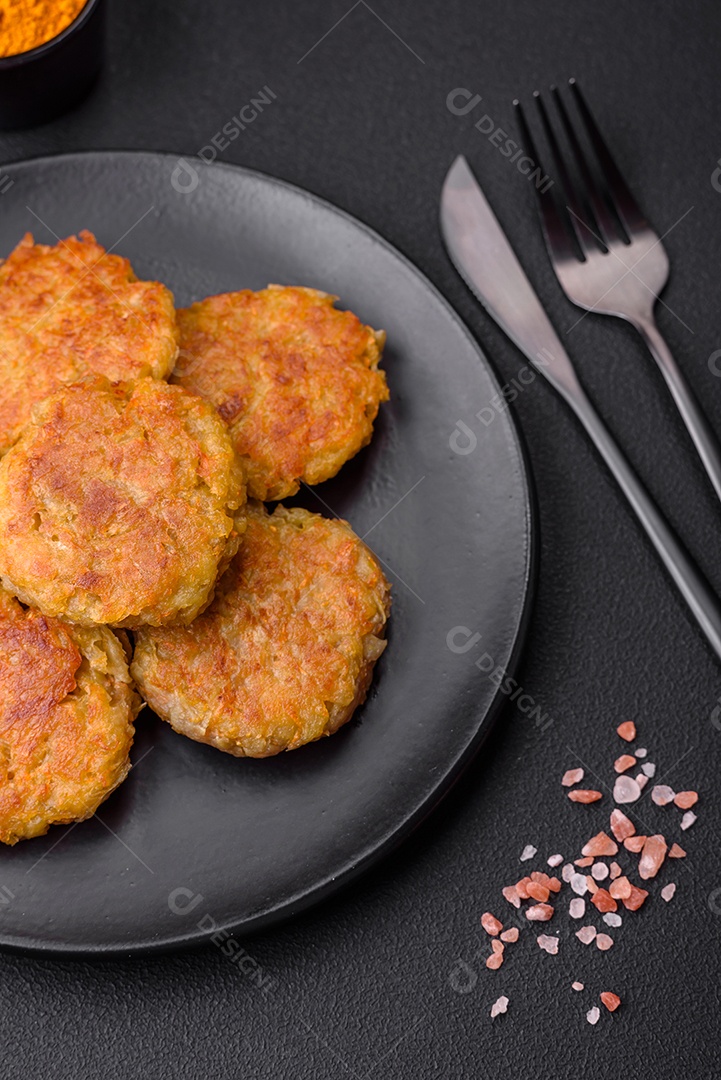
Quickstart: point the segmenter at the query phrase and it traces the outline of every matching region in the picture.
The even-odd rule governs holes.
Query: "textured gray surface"
[[[516,402],[538,485],[541,531],[540,585],[520,682],[555,722],[542,733],[510,706],[480,760],[440,810],[395,857],[351,889],[293,923],[243,944],[274,982],[265,996],[230,959],[213,948],[182,956],[90,964],[0,957],[0,1070],[4,1077],[372,1077],[569,1077],[718,1075],[719,917],[709,903],[721,881],[718,777],[721,733],[712,721],[721,686],[719,672],[612,485],[562,405],[536,380]],[[536,226],[530,186],[473,127],[473,116],[455,117],[445,108],[448,91],[461,86],[483,95],[482,107],[500,126],[512,126],[510,98],[575,73],[582,83],[623,169],[657,229],[667,236],[673,274],[659,320],[717,429],[721,428],[721,383],[707,363],[721,343],[718,291],[721,196],[710,183],[720,153],[717,59],[721,15],[715,2],[606,5],[564,0],[544,9],[529,2],[360,4],[300,63],[296,62],[348,9],[335,3],[245,5],[154,2],[111,5],[111,60],[96,93],[77,113],[45,129],[0,140],[3,160],[58,150],[118,146],[195,152],[265,84],[278,98],[221,156],[305,185],[367,221],[418,263],[464,316],[507,381],[521,370],[520,358],[475,306],[448,265],[436,231],[437,193],[449,161],[466,152],[562,331],[581,314],[565,303],[551,277]],[[699,821],[686,835],[687,865],[674,871],[679,892],[668,908],[657,900],[622,927],[609,954],[587,952],[570,938],[555,958],[524,942],[495,977],[473,959],[481,942],[478,919],[519,869],[518,854],[528,840],[544,851],[571,852],[600,824],[602,814],[566,803],[557,776],[579,756],[604,775],[619,746],[612,727],[631,715],[668,783],[701,790]],[[718,509],[655,371],[629,329],[588,316],[567,338],[590,391],[643,476],[718,588]],[[574,996],[568,984],[577,977],[599,990],[616,989],[625,1007],[593,1029],[583,1019],[592,995]],[[459,956],[479,973],[470,993],[455,992],[448,979]],[[509,1013],[490,1024],[487,1008],[500,992],[512,998]],[[373,10],[416,52],[422,63],[374,16]],[[469,400],[467,422],[487,403]]]

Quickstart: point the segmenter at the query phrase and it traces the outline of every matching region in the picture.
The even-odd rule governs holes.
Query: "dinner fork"
[[[579,117],[596,161],[585,152],[557,86],[551,88],[558,115],[577,167],[577,179],[572,179],[571,171],[563,155],[539,91],[534,92],[543,130],[556,165],[563,209],[547,183],[536,189],[545,242],[559,283],[570,300],[587,311],[618,316],[630,322],[638,330],[659,367],[718,497],[721,499],[721,447],[695,395],[680,370],[654,319],[654,306],[669,276],[669,261],[661,240],[651,227],[630,192],[605,143],[575,80],[568,80]],[[523,143],[542,173],[540,159],[519,101],[515,102]]]

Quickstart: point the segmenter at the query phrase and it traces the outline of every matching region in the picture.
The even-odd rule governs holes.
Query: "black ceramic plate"
[[[0,943],[28,949],[71,953],[136,951],[173,946],[201,939],[213,925],[247,931],[298,911],[347,882],[401,839],[430,811],[480,745],[501,698],[492,669],[514,667],[524,626],[532,564],[532,527],[529,482],[518,437],[508,413],[493,408],[499,385],[477,345],[440,295],[408,261],[365,226],[302,190],[240,168],[194,165],[196,174],[178,168],[178,158],[157,154],[91,153],[36,160],[7,167],[0,209],[0,254],[8,253],[27,229],[44,243],[87,227],[106,245],[129,257],[138,275],[167,282],[181,305],[212,293],[273,283],[310,285],[336,294],[365,321],[389,332],[384,362],[393,398],[382,410],[373,442],[332,481],[303,495],[307,508],[347,518],[380,558],[393,585],[394,605],[387,647],[368,700],[351,723],[333,738],[266,761],[238,760],[183,738],[146,711],[139,716],[131,775],[94,819],[0,851]],[[460,419],[473,434],[450,441]]]

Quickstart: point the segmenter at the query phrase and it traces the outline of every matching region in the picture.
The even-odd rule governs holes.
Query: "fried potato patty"
[[[90,629],[72,626],[25,608],[0,589],[0,842],[7,844],[44,834],[52,824],[84,820],[92,815],[103,800],[121,783],[130,769],[129,754],[134,734],[133,721],[141,703],[132,686],[123,646],[112,632],[103,626]]]
[[[180,331],[180,357],[172,379],[211,402],[229,426],[236,451],[245,465],[249,496],[261,500],[277,500],[296,493],[302,481],[313,486],[335,475],[344,463],[369,442],[380,404],[389,397],[384,373],[378,369],[386,334],[363,325],[353,313],[336,310],[334,303],[337,298],[310,288],[271,286],[257,293],[248,290],[211,297],[177,312]]]
[[[336,731],[366,697],[375,662],[385,648],[384,631],[390,608],[390,587],[371,552],[344,521],[328,520],[304,510],[278,507],[270,517],[260,504],[248,504],[242,547],[219,583],[213,603],[189,628],[142,629],[137,635],[131,671],[143,696],[155,711],[180,733],[237,756],[262,757],[293,749]]]
[[[0,266],[0,454],[12,445],[31,416],[33,406],[59,388],[95,372],[115,381],[150,376],[163,380],[171,371],[179,348],[172,293],[161,283],[138,281],[127,258],[107,253],[90,232],[84,231],[53,246],[35,244],[29,233]]]
[[[16,444],[0,460],[0,575],[7,590],[46,614],[83,625],[106,624],[125,627],[191,620],[210,600],[216,577],[236,551],[239,539],[232,515],[245,499],[241,473],[225,427],[212,406],[181,388],[147,378],[135,382],[112,384],[96,377],[89,382],[61,389],[36,407],[34,417]]]

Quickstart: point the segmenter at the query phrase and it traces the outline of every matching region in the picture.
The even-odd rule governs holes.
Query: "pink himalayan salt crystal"
[[[697,815],[693,811],[689,810],[683,815],[680,826],[682,830],[686,830],[692,826],[697,819]]]
[[[494,939],[491,943],[492,947],[492,951],[495,953],[503,954],[505,946],[499,939]]]
[[[659,806],[663,806],[674,801],[675,793],[673,789],[666,785],[655,785],[651,792],[652,801]]]
[[[563,776],[561,785],[569,787],[581,781],[584,776],[584,770],[581,768],[575,768],[566,771]]]
[[[663,901],[669,902],[673,897],[675,893],[676,889],[676,883],[668,883],[661,891],[661,897],[665,900]]]
[[[618,803],[625,804],[635,802],[640,797],[641,791],[640,787],[636,780],[624,774],[617,777],[614,786],[613,793],[614,801]]]
[[[507,996],[501,995],[492,1006],[490,1012],[491,1017],[494,1018],[500,1014],[505,1014],[507,1011],[509,1000]]]
[[[602,933],[597,935],[595,941],[599,950],[606,951],[612,947],[614,943],[612,938],[606,934]]]
[[[668,858],[682,858],[686,856],[686,851],[682,848],[677,843],[673,843],[668,853]]]
[[[594,789],[583,790],[579,789],[574,789],[567,794],[570,801],[583,804],[589,804],[598,801],[602,799],[602,793]]]
[[[526,909],[526,918],[530,921],[549,921],[555,912],[553,906],[543,903],[533,905]]]
[[[500,934],[501,942],[511,943],[516,942],[519,937],[519,929],[516,927],[512,927]]]
[[[646,748],[639,748],[634,751],[636,758],[645,758],[648,752]]]
[[[576,937],[584,944],[589,944],[596,938],[597,934],[596,928],[592,926],[585,926],[576,932]]]
[[[510,886],[507,886],[502,889],[502,894],[507,901],[517,908],[520,908],[521,904],[521,898],[514,884]]]
[[[626,741],[630,742],[634,740],[636,736],[636,728],[633,721],[627,721],[620,724],[616,729],[619,736]]]
[[[698,793],[694,791],[683,791],[675,795],[674,802],[677,807],[686,810],[695,805],[698,800]]]
[[[648,778],[644,773],[640,773],[636,775],[635,779],[640,789],[643,790],[648,782]]]
[[[576,981],[571,984],[573,989],[576,991],[581,991],[584,989],[584,985],[582,982]]]
[[[603,915],[603,922],[607,925],[614,927],[618,927],[622,925],[622,917],[616,913],[612,912],[608,912]]]
[[[588,890],[587,879],[585,875],[576,873],[574,872],[571,877],[570,884],[573,892],[582,897]]]
[[[591,868],[591,874],[594,880],[601,881],[605,880],[609,874],[609,869],[607,865],[603,863],[597,862]]]
[[[484,930],[490,935],[494,937],[498,935],[502,929],[502,923],[494,916],[489,912],[485,912],[481,917],[481,924]]]
[[[558,948],[559,938],[557,937],[546,935],[539,935],[537,938],[537,942],[540,948],[551,955],[556,955],[558,952]]]
[[[588,841],[582,849],[582,856],[589,857],[612,856],[618,853],[618,845],[603,831],[597,834]]]
[[[582,918],[585,913],[586,905],[585,901],[579,897],[574,897],[571,901],[569,907],[569,916],[575,919]]]
[[[594,1025],[597,1023],[600,1017],[600,1010],[596,1005],[587,1011],[586,1018],[589,1024]]]
[[[574,865],[568,863],[563,866],[561,874],[562,880],[569,884],[575,872]]]
[[[639,864],[639,876],[645,880],[655,877],[664,861],[667,850],[667,845],[665,839],[662,835],[654,835],[647,838],[641,853]]]
[[[610,877],[612,881],[614,880],[622,874],[622,870],[620,866],[617,862],[613,861],[610,867]]]
[[[653,778],[655,774],[656,770],[656,764],[649,762],[645,762],[641,767],[644,774],[649,778]]]
[[[498,952],[494,952],[486,959],[486,966],[488,969],[495,970],[499,969],[503,963],[504,958],[502,953]]]
[[[623,773],[636,764],[636,758],[629,754],[622,754],[614,763],[614,768],[617,773]]]
[[[636,828],[634,824],[621,810],[614,808],[610,816],[610,825],[612,833],[617,841],[622,842],[628,837],[636,834]]]
[[[554,868],[560,865],[563,861],[563,856],[560,854],[554,854],[547,859],[547,865]]]
[[[520,861],[527,861],[531,859],[535,856],[537,852],[537,848],[530,844],[529,844],[524,847],[520,857]]]

